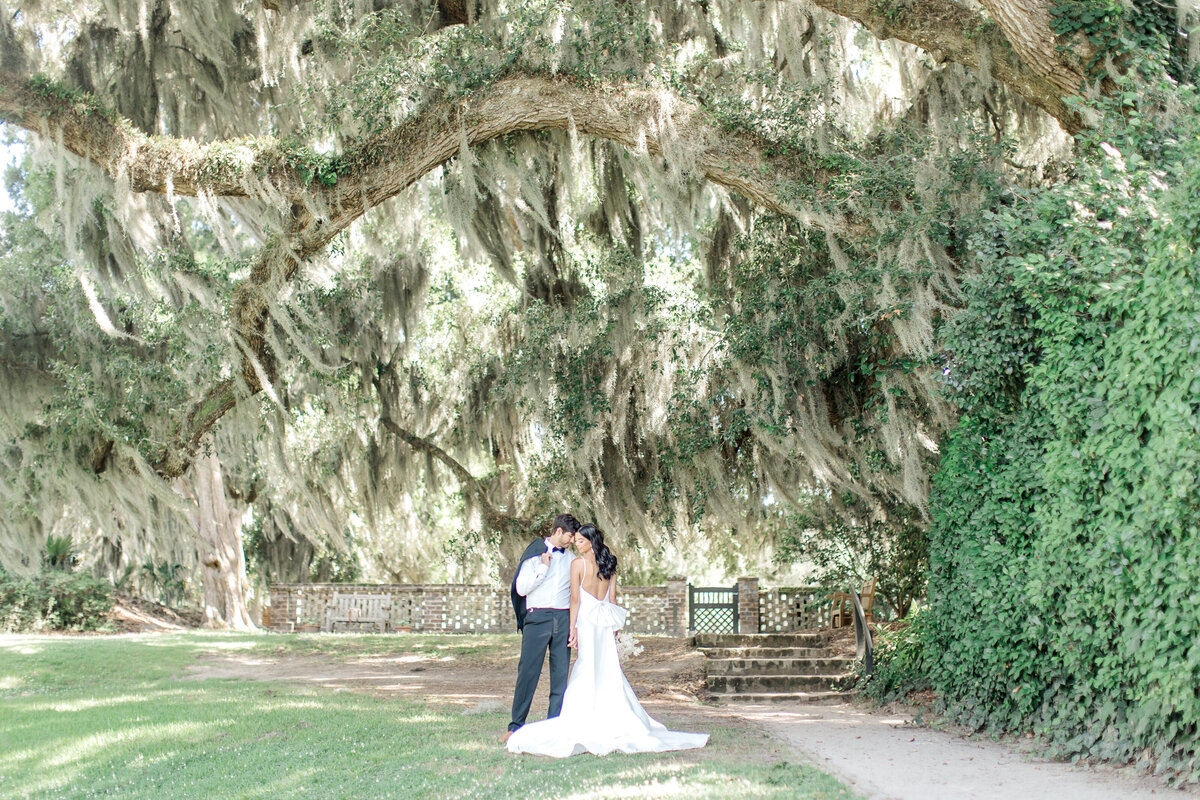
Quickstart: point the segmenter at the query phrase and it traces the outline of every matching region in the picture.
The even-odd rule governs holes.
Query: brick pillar
[[[665,622],[665,630],[669,635],[678,636],[686,636],[689,624],[688,591],[688,584],[684,577],[676,576],[667,578],[666,591],[667,618]]]
[[[423,586],[424,604],[422,626],[422,630],[426,632],[444,632],[446,628],[445,611],[445,593],[441,587]]]
[[[742,577],[737,580],[739,633],[744,634],[759,634],[759,596],[758,579],[754,577]]]
[[[287,596],[276,587],[268,586],[267,593],[267,601],[268,607],[264,609],[263,627],[269,630],[278,630],[282,628],[287,616]],[[274,611],[275,617],[273,620],[268,612],[268,608]]]

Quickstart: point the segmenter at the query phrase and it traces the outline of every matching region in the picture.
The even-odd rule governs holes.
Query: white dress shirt
[[[552,552],[552,544],[546,539],[546,547],[551,556],[549,566],[542,563],[540,554],[522,563],[516,579],[516,589],[519,594],[525,596],[527,607],[531,609],[536,608],[568,609],[570,604],[570,566],[575,556],[570,550],[560,553]]]

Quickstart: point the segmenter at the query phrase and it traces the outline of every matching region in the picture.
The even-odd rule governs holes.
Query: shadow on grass
[[[147,639],[53,638],[18,643],[0,641],[0,680],[16,676],[15,687],[3,691],[0,741],[20,743],[0,751],[0,798],[111,796],[165,800],[206,796],[237,798],[282,797],[509,798],[513,797],[614,798],[844,798],[852,795],[830,777],[810,767],[785,763],[749,763],[721,744],[739,731],[712,730],[716,749],[707,753],[586,756],[557,760],[507,754],[494,740],[507,718],[501,713],[472,713],[405,700],[279,684],[208,680],[180,684],[177,678],[198,654],[225,643],[241,649],[276,646],[272,637],[171,634]]]

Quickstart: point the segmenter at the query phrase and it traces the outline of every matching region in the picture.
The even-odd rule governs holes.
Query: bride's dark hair
[[[617,566],[617,558],[605,544],[603,532],[593,524],[588,523],[579,528],[578,534],[584,536],[592,545],[598,569],[599,575],[602,579],[608,579],[615,574]]]

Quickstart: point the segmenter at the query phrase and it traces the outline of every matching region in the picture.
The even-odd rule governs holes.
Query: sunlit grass
[[[375,656],[394,656],[399,652],[430,658],[470,662],[477,659],[490,659],[499,656],[510,656],[519,651],[519,637],[515,634],[469,635],[457,634],[394,634],[390,635],[313,633],[270,637],[256,636],[244,643],[248,649],[281,652],[293,655],[327,655],[339,658],[367,658]]]
[[[582,756],[560,761],[507,754],[494,740],[506,721],[502,713],[468,713],[451,706],[258,681],[180,679],[202,654],[217,652],[262,655],[278,653],[322,655],[336,659],[370,657],[493,658],[514,647],[516,637],[308,637],[198,633],[139,637],[0,637],[0,797],[245,798],[309,797],[484,798],[534,797],[591,798],[850,798],[847,789],[811,767],[762,759],[756,733],[715,725],[709,749],[689,754]]]

